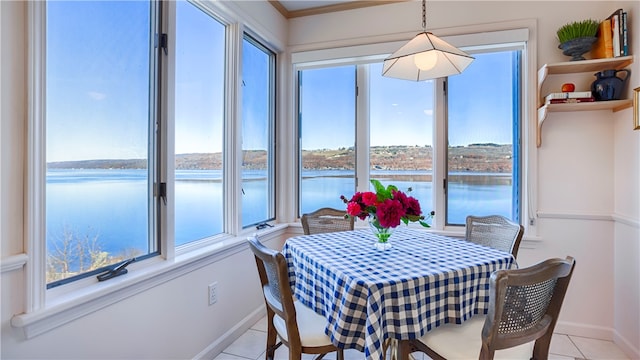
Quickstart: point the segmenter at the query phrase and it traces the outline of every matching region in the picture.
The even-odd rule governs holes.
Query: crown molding
[[[409,0],[371,0],[353,1],[342,3],[304,9],[289,11],[279,0],[268,0],[268,2],[282,14],[285,18],[289,19],[294,18],[328,13],[340,11],[350,10],[368,7],[402,2],[411,1]]]

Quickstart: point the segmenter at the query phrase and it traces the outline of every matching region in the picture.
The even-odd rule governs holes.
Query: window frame
[[[359,141],[368,142],[370,137],[366,136],[362,136],[362,131],[357,130],[367,128],[365,133],[368,134],[368,122],[361,120],[365,117],[361,115],[363,111],[368,115],[368,109],[361,109],[358,92],[358,85],[363,81],[369,81],[364,79],[363,72],[368,70],[359,67],[354,64],[345,64],[345,68],[352,66],[355,84],[353,84],[354,114],[353,122],[352,122],[354,133],[353,145],[355,149],[354,164],[354,183],[357,188],[359,166],[368,164],[368,153],[366,154],[367,162],[361,160],[358,154],[359,150],[358,145]],[[301,182],[303,171],[302,136],[302,116],[300,88],[305,86],[300,86],[300,78],[302,70],[309,70],[323,67],[310,67],[312,68],[295,69],[295,75],[296,83],[295,87],[296,95],[296,141],[295,145],[296,153],[296,189],[298,189],[295,193],[295,204],[296,218],[301,218],[303,211],[301,204]],[[340,198],[336,196],[336,202]],[[340,68],[340,65],[335,66]]]
[[[157,190],[161,175],[160,146],[161,142],[156,135],[154,123],[160,123],[165,111],[159,98],[161,94],[161,83],[163,76],[163,66],[166,60],[161,54],[161,46],[157,43],[154,49],[149,41],[149,76],[147,130],[147,156],[146,160],[148,165],[146,172],[147,206],[147,226],[148,234],[147,240],[149,252],[134,257],[137,261],[160,255],[161,224],[164,218],[161,214],[161,197]],[[45,279],[47,291],[51,289],[100,274],[128,260],[124,260],[98,268],[47,283]],[[153,38],[152,34],[161,32],[163,9],[160,3],[153,1],[149,1],[150,16],[149,21],[149,39]],[[44,183],[45,193],[46,198],[47,167],[46,160],[46,145],[44,150],[45,174]],[[41,75],[46,83],[46,59],[43,66],[45,67]],[[43,100],[43,111],[46,111],[46,88]],[[45,129],[47,121],[45,114],[39,121],[44,122]],[[47,254],[47,242],[45,238],[45,255]],[[46,231],[46,209],[44,218]],[[47,37],[45,25],[44,37]],[[46,144],[45,140],[39,145]],[[47,10],[45,5],[45,19]],[[44,136],[46,140],[46,133],[42,132]],[[46,45],[44,51],[46,55]]]
[[[534,234],[535,229],[535,198],[536,184],[531,169],[531,164],[535,162],[536,154],[531,145],[532,130],[529,119],[535,119],[535,105],[531,100],[531,94],[535,94],[536,69],[532,65],[535,60],[535,22],[525,20],[506,24],[498,23],[457,29],[459,35],[441,36],[444,40],[471,53],[480,51],[489,44],[504,48],[522,47],[520,90],[520,111],[521,115],[520,134],[520,145],[520,180],[521,223]],[[301,70],[342,65],[357,65],[380,61],[406,41],[384,42],[367,45],[356,45],[327,49],[292,51],[292,61],[296,87],[298,83],[297,73]],[[446,126],[438,126],[446,117],[446,97],[442,90],[446,85],[446,77],[435,81],[434,143],[433,196],[436,215],[432,223],[432,231],[459,236],[463,235],[464,227],[457,225],[445,225],[444,217],[436,214],[444,214],[446,201],[444,192],[439,184],[447,177],[446,154],[442,147],[446,142]],[[358,115],[356,140],[357,166],[355,191],[369,191],[368,151],[369,147],[368,130],[368,104],[367,91],[359,91],[357,110]],[[365,69],[358,76],[358,87],[366,84]],[[296,193],[300,192],[299,175],[296,179]],[[296,92],[296,106],[299,100]]]
[[[508,43],[506,44],[489,44],[485,46],[478,46],[476,50],[470,52],[471,55],[485,53],[494,53],[508,51],[515,51],[510,55],[516,58],[514,62],[512,58],[511,69],[512,73],[517,73],[517,77],[514,77],[512,84],[512,102],[513,108],[511,113],[513,129],[512,130],[512,184],[511,188],[512,200],[514,194],[517,194],[517,198],[512,204],[510,210],[512,215],[518,219],[509,219],[515,222],[522,222],[523,211],[521,201],[523,198],[522,182],[523,172],[523,163],[521,159],[523,152],[522,143],[525,113],[523,106],[524,101],[523,97],[524,89],[523,80],[524,62],[523,60],[526,56],[526,44],[522,43]],[[445,228],[453,229],[466,226],[464,223],[458,224],[451,223],[448,218],[449,174],[449,156],[450,148],[447,146],[442,146],[440,150],[445,152],[444,158],[446,171],[444,171],[445,181],[442,185],[445,188],[444,195],[445,200],[440,213],[445,215],[439,217]],[[450,85],[448,79],[442,79],[444,91],[444,103],[446,107],[443,111],[447,112],[448,106]],[[449,117],[445,115],[444,135],[444,143],[448,142]]]
[[[161,165],[166,166],[163,182],[167,183],[167,202],[169,206],[164,207],[168,214],[163,224],[167,225],[166,253],[168,259],[203,247],[213,242],[222,241],[228,236],[237,232],[234,221],[223,210],[221,232],[199,239],[193,239],[182,244],[176,245],[175,233],[176,227],[176,182],[175,153],[176,141],[175,137],[177,120],[175,115],[176,109],[175,94],[178,88],[176,81],[176,61],[177,52],[169,50],[167,56],[168,62],[166,92],[167,118],[162,120],[162,125],[166,127],[162,141],[164,146],[160,151],[166,151],[166,160]],[[222,208],[236,206],[234,198],[230,194],[233,188],[234,173],[235,169],[230,167],[234,165],[233,156],[237,129],[234,125],[234,117],[238,112],[234,103],[239,97],[236,91],[235,75],[228,73],[236,70],[239,66],[230,66],[241,57],[234,43],[237,39],[237,34],[239,26],[212,9],[199,2],[188,1],[181,3],[186,6],[195,6],[195,11],[199,11],[224,27],[224,43],[222,47],[224,51],[224,70],[222,122],[223,133],[221,137],[222,141]],[[169,19],[163,20],[167,23],[168,49],[176,49],[177,34],[177,3],[169,2]]]
[[[224,234],[185,246],[175,247],[173,232],[173,182],[175,158],[172,154],[175,144],[170,134],[174,134],[173,104],[175,59],[171,50],[175,44],[175,2],[151,0],[153,4],[162,7],[161,32],[168,34],[168,56],[163,50],[159,62],[161,70],[157,80],[160,91],[154,108],[159,114],[157,142],[152,144],[161,160],[157,162],[158,183],[167,183],[167,206],[159,202],[157,226],[162,235],[159,244],[159,255],[131,264],[129,274],[114,281],[99,282],[92,275],[48,290],[46,284],[46,229],[45,186],[46,182],[45,107],[46,2],[30,2],[26,4],[28,21],[28,69],[27,73],[28,105],[25,201],[25,253],[29,254],[25,262],[25,313],[14,316],[11,321],[12,326],[22,328],[27,338],[41,334],[111,304],[222,259],[246,247],[245,237],[255,232],[254,228],[241,228],[239,216],[224,216]],[[236,119],[242,106],[236,100],[240,98],[239,75],[243,32],[250,32],[251,25],[259,29],[261,24],[251,21],[249,25],[238,14],[239,10],[219,4],[190,1],[194,5],[226,26],[225,85],[225,148],[236,155],[225,157],[223,165],[229,168],[225,189],[226,214],[236,214],[241,201],[234,194],[241,192],[240,167],[237,162],[237,154],[240,150],[239,137],[240,128]],[[265,240],[274,239],[287,228],[287,224],[275,224],[271,228],[259,231]],[[281,44],[263,41],[262,36],[252,35],[277,56]],[[275,110],[279,96],[275,92],[270,100]],[[273,123],[272,135],[275,143],[276,124]],[[275,202],[275,213],[280,203]]]
[[[254,223],[244,224],[241,218],[241,227],[245,229],[261,226],[266,223],[273,223],[276,219],[276,182],[277,182],[275,146],[276,142],[276,100],[277,86],[276,82],[277,76],[276,65],[277,61],[277,57],[276,53],[262,42],[257,36],[250,32],[245,30],[243,33],[243,41],[246,41],[269,56],[269,92],[268,97],[269,101],[268,128],[269,139],[270,139],[267,149],[267,181],[268,187],[267,202],[269,209],[267,218]],[[242,174],[240,174],[240,181],[242,187]],[[242,165],[239,170],[242,172]],[[242,204],[242,198],[239,203]],[[241,108],[243,104],[239,104]],[[243,68],[245,63],[242,63]],[[242,145],[240,146],[242,152]]]

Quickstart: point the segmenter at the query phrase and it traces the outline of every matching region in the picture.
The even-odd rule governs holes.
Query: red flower
[[[375,193],[371,192],[366,192],[362,194],[362,202],[367,206],[376,206],[376,205],[378,201],[377,196]]]
[[[356,202],[349,202],[347,205],[347,213],[351,216],[357,217],[358,216],[362,213],[362,209],[360,205]]]
[[[402,205],[406,207],[407,201],[408,198],[406,194],[401,191],[397,190],[392,190],[392,193],[393,199],[400,201]]]
[[[405,216],[405,211],[403,206],[401,202],[397,200],[388,199],[377,206],[376,216],[379,222],[382,227],[395,227],[399,225],[402,217]]]
[[[421,215],[421,208],[419,203],[418,200],[413,197],[407,197],[407,199],[405,203],[404,204],[406,212],[406,215],[410,215],[419,216]]]
[[[350,202],[362,202],[362,193],[360,192],[356,192],[349,201]]]

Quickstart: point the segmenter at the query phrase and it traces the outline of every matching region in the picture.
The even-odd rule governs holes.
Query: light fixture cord
[[[426,0],[422,0],[422,23],[423,31],[426,32]]]

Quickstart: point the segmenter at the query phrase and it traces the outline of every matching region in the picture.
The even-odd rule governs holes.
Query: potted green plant
[[[565,24],[557,30],[557,37],[560,43],[559,48],[563,50],[563,54],[572,57],[570,61],[585,60],[583,54],[590,51],[591,47],[596,40],[596,35],[599,25],[599,21],[591,19],[586,19],[588,20],[577,21]]]

